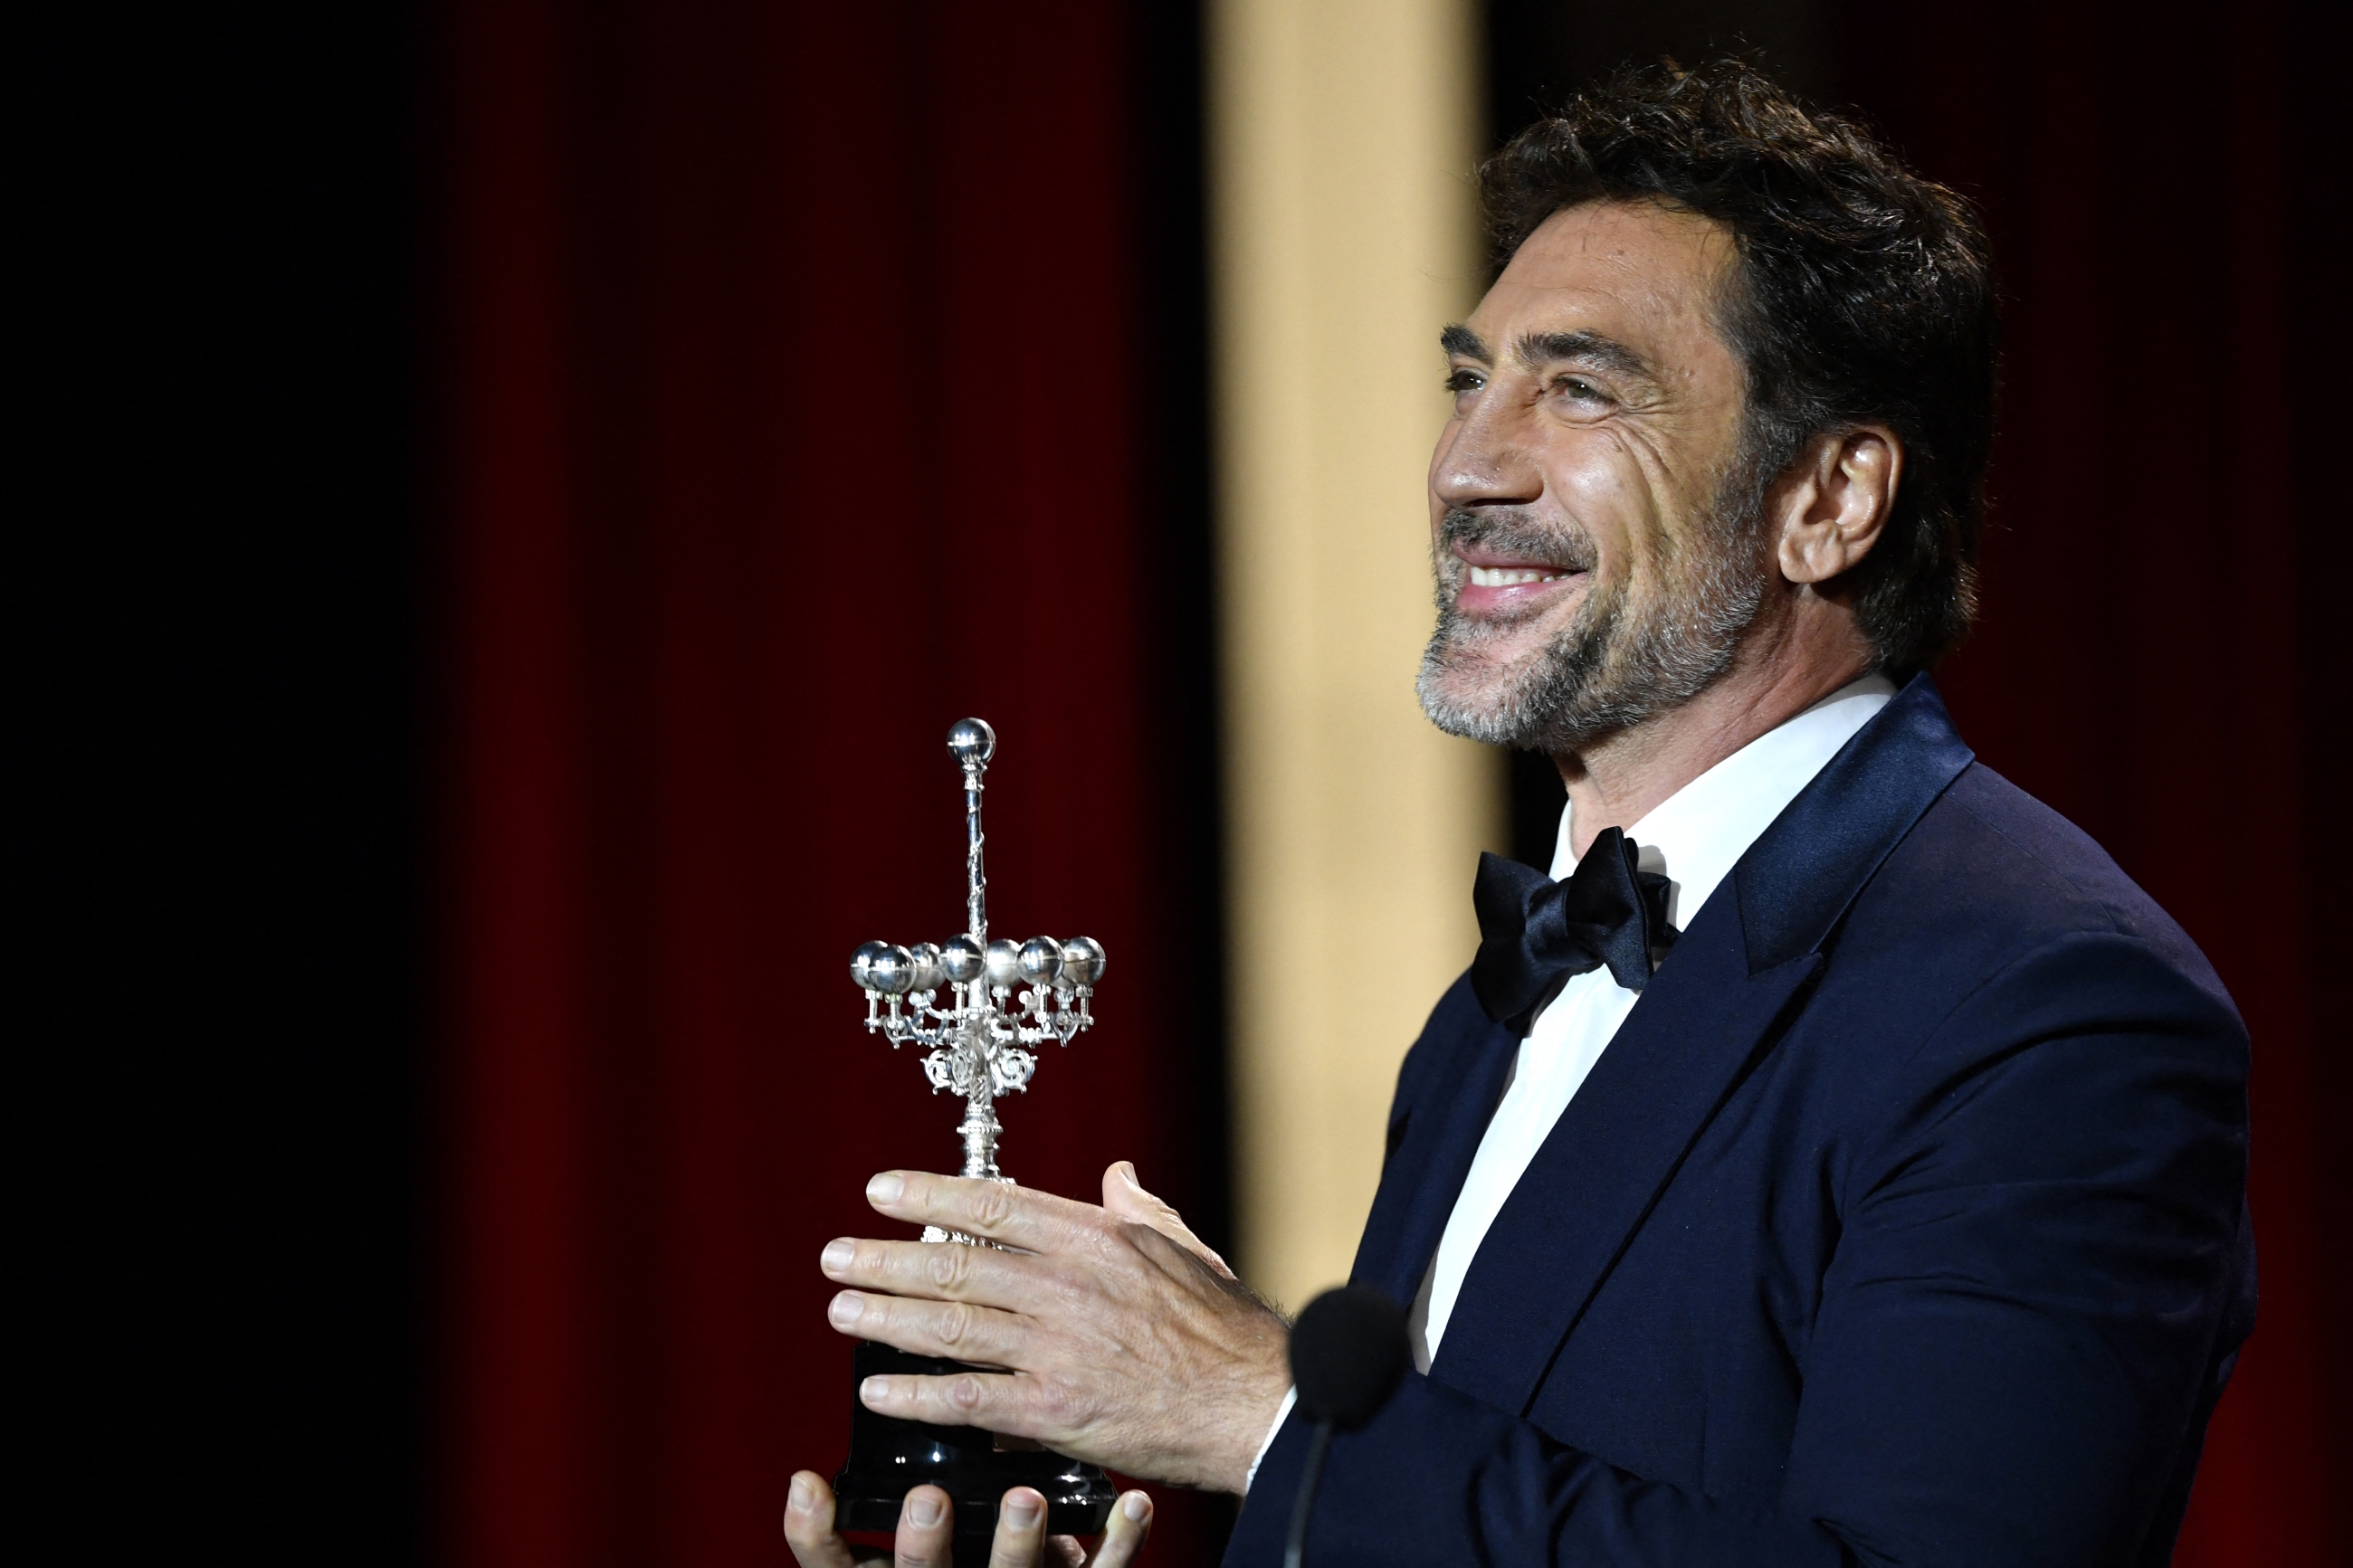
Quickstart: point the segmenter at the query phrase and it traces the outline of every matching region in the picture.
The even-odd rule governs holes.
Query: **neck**
[[[1810,658],[1792,658],[1787,646],[1768,650],[1746,649],[1726,674],[1690,700],[1577,751],[1554,756],[1573,807],[1571,848],[1580,858],[1605,827],[1630,828],[1694,779],[1749,743],[1871,670],[1872,658],[1857,644]]]

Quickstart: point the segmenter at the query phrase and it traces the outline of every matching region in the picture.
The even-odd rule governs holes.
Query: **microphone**
[[[1324,1292],[1309,1303],[1292,1330],[1288,1348],[1299,1410],[1315,1424],[1287,1539],[1283,1568],[1302,1568],[1306,1533],[1313,1500],[1334,1431],[1356,1429],[1371,1420],[1400,1384],[1410,1359],[1406,1314],[1383,1293],[1366,1287],[1350,1285]]]

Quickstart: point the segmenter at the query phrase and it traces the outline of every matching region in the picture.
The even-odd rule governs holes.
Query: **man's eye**
[[[1443,384],[1445,390],[1457,395],[1478,390],[1484,386],[1486,378],[1481,372],[1469,369],[1458,369],[1448,376]]]
[[[1562,376],[1554,383],[1556,389],[1573,399],[1599,403],[1609,402],[1609,395],[1597,385],[1582,376]]]

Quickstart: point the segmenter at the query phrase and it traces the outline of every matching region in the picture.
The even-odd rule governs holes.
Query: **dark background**
[[[424,795],[428,567],[417,342],[423,58],[417,19],[405,7],[360,0],[334,5],[47,6],[12,20],[7,58],[10,405],[6,468],[9,970],[16,1342],[22,1562],[414,1562],[425,1554],[423,1024],[428,1010]]]
[[[1196,16],[1190,6],[883,7],[350,3],[55,8],[10,51],[12,317],[8,726],[20,788],[5,841],[17,930],[10,1105],[35,1531],[41,1561],[773,1563],[785,1470],[832,1461],[847,1385],[804,1255],[844,1219],[836,1176],[935,1152],[913,1068],[849,1030],[837,952],[935,904],[952,920],[954,800],[935,737],[967,705],[1002,717],[992,817],[1001,921],[1091,926],[1114,954],[1105,1022],[1008,1112],[1009,1166],[1069,1191],[1124,1152],[1216,1242],[1226,1231],[1221,1037],[1214,1009],[1156,1024],[1124,982],[1181,965],[1192,996],[1219,995]],[[2325,7],[1564,5],[1490,3],[1487,47],[1496,135],[1620,57],[1747,46],[1797,86],[1862,110],[1925,167],[1987,205],[2009,284],[2010,348],[1983,630],[1943,674],[1965,731],[1990,762],[2089,827],[2208,947],[2254,1026],[2264,1322],[2216,1426],[2183,1563],[2345,1562],[2346,1351],[2348,1092],[2328,978],[2346,933],[2345,536],[2344,24]],[[1155,1556],[1185,1562],[1215,1542],[1217,1511],[1172,1507]],[[1514,834],[1548,850],[1557,786],[1520,772]],[[1074,413],[1054,401],[1065,381],[1126,389]],[[976,617],[949,586],[992,584]]]

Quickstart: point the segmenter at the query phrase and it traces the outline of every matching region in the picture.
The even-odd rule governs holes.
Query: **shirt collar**
[[[1893,698],[1896,689],[1886,677],[1874,673],[1857,679],[1758,737],[1692,780],[1627,830],[1639,847],[1643,869],[1663,870],[1674,884],[1668,918],[1679,927],[1688,922],[1746,850],[1856,732]],[[1573,873],[1573,805],[1563,809],[1551,875],[1557,880]]]

